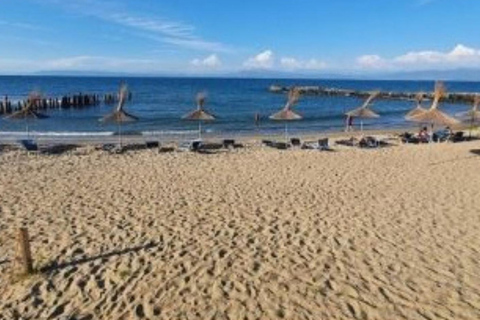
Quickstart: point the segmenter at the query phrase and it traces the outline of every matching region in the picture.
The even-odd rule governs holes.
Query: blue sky
[[[480,14],[480,1],[468,0],[251,0],[104,0],[2,0],[0,4],[0,74],[25,73],[48,70],[105,71],[152,73],[214,74],[251,70],[266,70],[319,73],[344,72],[359,73],[433,69],[480,68],[480,39],[478,35]]]

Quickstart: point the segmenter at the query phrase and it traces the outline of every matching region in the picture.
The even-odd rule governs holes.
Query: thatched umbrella
[[[423,113],[427,111],[426,109],[422,107],[422,102],[424,97],[424,93],[422,92],[418,92],[415,98],[416,103],[416,107],[408,112],[405,116],[406,121],[407,120],[411,120],[411,118]]]
[[[199,129],[199,139],[201,139],[202,131],[202,122],[205,121],[213,121],[216,119],[214,115],[205,110],[204,107],[206,100],[206,94],[202,92],[197,94],[196,98],[197,108],[181,118],[185,120],[198,121]]]
[[[346,113],[347,116],[350,117],[356,118],[360,118],[361,126],[361,132],[363,132],[363,119],[375,118],[379,118],[380,116],[372,110],[369,107],[372,101],[380,94],[377,90],[376,92],[372,92],[370,95],[361,107],[357,108]]]
[[[288,141],[288,121],[302,120],[302,116],[291,110],[298,101],[300,97],[300,91],[296,88],[294,88],[289,91],[288,100],[284,108],[270,116],[269,119],[277,121],[285,121],[285,137]]]
[[[6,119],[17,119],[26,121],[26,128],[27,138],[29,135],[29,119],[44,119],[48,118],[48,116],[37,112],[35,109],[37,102],[41,100],[41,94],[38,92],[30,92],[29,96],[25,105],[21,109],[6,117]]]
[[[122,134],[121,127],[123,123],[136,122],[138,118],[128,113],[124,109],[124,107],[128,97],[128,88],[126,84],[122,84],[120,87],[119,97],[119,101],[117,106],[114,111],[110,114],[104,117],[99,121],[106,123],[116,123],[118,126],[119,142],[119,146],[122,147]]]
[[[480,94],[476,94],[474,98],[472,109],[466,112],[458,114],[458,116],[462,122],[469,123],[470,123],[470,128],[469,132],[470,137],[471,137],[473,126],[474,126],[476,122],[480,122],[480,110],[478,110],[480,103]]]
[[[451,126],[455,125],[459,123],[459,121],[443,112],[438,109],[440,100],[444,97],[445,93],[445,88],[443,82],[437,82],[435,88],[434,100],[431,107],[426,111],[410,118],[412,120],[418,122],[426,123],[430,123],[433,131],[434,125],[440,125]]]

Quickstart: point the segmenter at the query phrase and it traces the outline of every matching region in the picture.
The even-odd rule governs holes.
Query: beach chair
[[[270,140],[262,140],[262,145],[268,146],[272,146],[274,142]]]
[[[290,143],[273,141],[269,140],[262,140],[262,143],[266,146],[277,149],[281,150],[285,150],[289,148],[291,146]]]
[[[181,151],[200,152],[204,147],[204,143],[200,140],[194,140],[190,141],[187,141],[182,143],[178,146],[178,150]]]
[[[301,140],[298,138],[291,138],[290,141],[291,146],[296,147],[300,147],[301,145]]]
[[[149,140],[145,141],[145,149],[153,151],[160,152],[161,146],[160,142],[155,140]]]
[[[149,149],[159,149],[160,147],[160,143],[157,141],[147,141],[145,144],[146,148]]]
[[[329,144],[329,138],[318,139],[318,150],[323,151],[327,151],[331,150]]]
[[[349,139],[339,140],[335,141],[335,144],[340,145],[352,147],[357,146],[358,142],[359,141],[355,138],[353,137]]]
[[[223,147],[230,150],[230,149],[234,149],[235,147],[235,140],[231,139],[224,139],[222,142]]]
[[[310,150],[329,151],[333,151],[332,150],[329,145],[329,139],[327,138],[322,138],[317,141],[313,142],[305,142],[303,143],[301,148],[303,149]]]
[[[33,154],[31,153],[38,154],[40,153],[40,149],[38,145],[35,140],[29,139],[23,139],[25,140],[20,140],[20,143],[22,147],[27,153],[28,154]]]
[[[203,145],[202,141],[198,140],[194,140],[196,141],[192,141],[189,147],[189,151],[197,152],[200,151],[200,150]]]
[[[108,143],[100,146],[100,150],[113,154],[120,154],[124,152],[125,151],[125,147],[122,147],[116,144]]]
[[[379,147],[379,143],[378,139],[372,136],[366,136],[359,141],[358,146],[361,148],[377,148]]]
[[[452,141],[452,137],[455,136],[450,133],[450,132],[445,130],[441,130],[441,131],[434,132],[432,136],[432,141],[435,142],[443,142]]]
[[[288,143],[284,142],[274,142],[272,146],[274,148],[281,150],[286,150],[291,146]]]
[[[450,138],[449,141],[454,142],[458,142],[465,141],[466,139],[465,135],[463,131],[457,131],[459,132],[455,132]]]
[[[399,137],[401,142],[407,144],[411,143],[416,144],[420,143],[420,139],[413,134],[408,132],[406,132],[399,135]]]

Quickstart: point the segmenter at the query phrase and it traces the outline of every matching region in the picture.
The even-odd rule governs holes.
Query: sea
[[[268,119],[269,115],[281,109],[285,104],[287,98],[285,94],[272,93],[268,90],[271,85],[288,86],[320,86],[330,88],[403,92],[433,91],[434,81],[374,81],[295,79],[234,79],[212,78],[172,78],[134,77],[128,78],[106,77],[0,76],[0,97],[7,95],[13,104],[26,98],[31,91],[39,91],[46,97],[60,97],[65,95],[86,94],[95,94],[102,95],[117,92],[121,82],[126,81],[133,98],[126,105],[126,110],[140,119],[136,122],[122,125],[122,132],[133,134],[162,134],[198,131],[198,123],[182,120],[182,116],[196,107],[195,98],[200,91],[207,94],[206,109],[216,116],[216,121],[203,124],[205,134],[220,136],[250,135],[259,133],[276,134],[285,131],[285,125]],[[78,135],[113,135],[117,130],[117,125],[103,123],[98,120],[110,112],[116,106],[101,104],[97,106],[67,109],[51,109],[44,111],[48,118],[29,122],[28,127],[30,134],[47,136]],[[363,100],[352,97],[302,96],[295,109],[304,119],[288,123],[288,130],[292,133],[326,133],[344,130],[346,112],[361,105]],[[376,100],[371,108],[382,116],[377,119],[368,119],[364,121],[364,129],[387,129],[413,126],[404,119],[405,113],[415,106],[413,101]],[[20,120],[10,120],[3,117],[0,121],[0,137],[22,133],[26,130],[25,122]],[[445,82],[448,92],[480,92],[480,82]],[[442,104],[441,109],[452,115],[468,110],[468,105]],[[257,126],[254,120],[257,113],[261,116]]]

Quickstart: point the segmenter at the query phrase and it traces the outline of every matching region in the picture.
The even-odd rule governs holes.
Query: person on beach
[[[418,135],[420,142],[429,142],[430,138],[427,127],[423,127],[420,131]]]
[[[352,132],[353,130],[353,117],[348,115],[347,114],[346,123],[346,127],[345,132]]]

